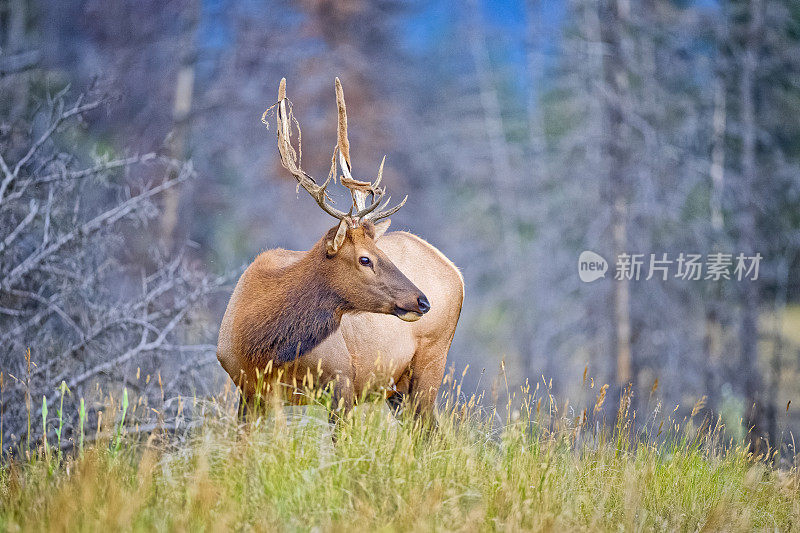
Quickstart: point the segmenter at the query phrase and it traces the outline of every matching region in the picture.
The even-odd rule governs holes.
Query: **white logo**
[[[589,251],[584,251],[579,255],[578,266],[579,278],[584,282],[591,282],[604,277],[609,265],[604,258],[595,252]]]

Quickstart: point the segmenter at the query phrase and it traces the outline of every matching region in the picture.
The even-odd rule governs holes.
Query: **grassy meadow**
[[[523,390],[502,411],[482,411],[474,400],[454,404],[450,399],[462,396],[458,387],[451,387],[439,412],[437,429],[422,426],[407,415],[393,416],[383,402],[364,402],[333,433],[324,406],[276,407],[251,414],[247,423],[238,421],[233,394],[214,399],[185,400],[193,413],[168,431],[123,423],[128,407],[127,395],[112,408],[117,414],[94,436],[76,434],[70,442],[44,441],[6,457],[0,469],[0,531],[196,530],[382,531],[405,530],[562,530],[800,531],[800,480],[794,458],[782,458],[787,467],[777,468],[748,456],[743,446],[726,439],[723,428],[690,418],[675,420],[656,405],[632,434],[632,414],[624,397],[614,427],[603,424],[599,407],[607,402],[605,389],[595,388],[595,404],[573,416],[569,406],[556,407],[549,395]],[[59,428],[61,415],[41,420]]]

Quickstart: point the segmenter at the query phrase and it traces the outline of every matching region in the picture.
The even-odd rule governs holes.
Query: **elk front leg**
[[[311,374],[315,388],[319,387],[330,391],[332,395],[331,407],[329,419],[332,423],[336,422],[351,410],[354,402],[355,386],[355,373],[351,356],[340,331],[336,331],[327,338],[310,352],[300,357],[305,369],[302,375]]]
[[[243,392],[240,389],[239,394],[239,399],[237,409],[237,417],[239,422],[243,422],[247,420],[248,408],[248,401]]]
[[[335,423],[347,416],[352,409],[354,401],[354,376],[352,371],[338,372],[333,381],[332,394],[332,401],[329,419],[331,423]]]

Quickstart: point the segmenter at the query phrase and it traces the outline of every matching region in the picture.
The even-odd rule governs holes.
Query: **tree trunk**
[[[492,72],[479,12],[479,7],[474,0],[468,0],[470,14],[470,26],[468,30],[468,40],[475,67],[483,120],[493,174],[491,187],[496,191],[497,214],[500,220],[498,226],[505,251],[512,254],[516,251],[511,230],[513,225],[508,217],[515,212],[514,207],[516,200],[513,188],[514,178],[511,168],[509,149],[504,129],[499,96],[494,86]]]
[[[750,254],[756,252],[756,216],[755,209],[748,200],[753,197],[757,175],[756,149],[755,80],[762,25],[763,8],[761,0],[751,0],[749,4],[749,20],[739,79],[742,139],[741,165],[742,171],[741,197],[746,199],[739,207],[739,251]],[[746,406],[745,422],[751,452],[757,455],[766,451],[764,436],[764,415],[761,397],[762,381],[758,363],[758,331],[759,291],[755,281],[742,281],[741,286],[741,309],[739,336],[740,350],[740,370]]]
[[[603,66],[603,81],[606,93],[603,103],[603,110],[606,133],[603,141],[605,157],[608,162],[607,198],[611,211],[612,258],[628,251],[628,181],[625,176],[628,164],[627,142],[629,134],[621,107],[629,95],[629,82],[623,59],[622,40],[623,23],[627,20],[629,7],[623,0],[601,0],[599,5],[600,38],[604,47]],[[633,380],[630,313],[630,281],[615,279],[612,298],[614,314],[613,341],[614,381],[619,392]]]
[[[766,402],[766,427],[769,437],[770,446],[772,450],[778,450],[781,444],[778,423],[778,396],[782,371],[783,345],[783,321],[788,295],[788,274],[790,261],[786,258],[782,258],[778,264],[777,281],[778,281],[774,304],[773,347],[770,365],[769,384],[766,390],[767,395]]]
[[[486,186],[493,193],[496,209],[497,225],[502,253],[497,256],[503,264],[521,264],[522,247],[516,227],[519,197],[516,191],[518,174],[513,172],[510,150],[504,129],[500,97],[495,87],[492,70],[478,4],[475,0],[469,0],[467,4],[469,11],[468,43],[474,63],[484,128],[491,164],[492,174]],[[501,299],[510,306],[514,322],[511,330],[515,332],[511,341],[523,359],[526,373],[530,371],[532,366],[531,356],[532,338],[528,330],[533,326],[528,319],[531,312],[528,306],[518,304],[526,298],[520,298],[520,292],[529,287],[523,269],[511,269],[503,285]]]
[[[709,171],[711,179],[711,193],[709,203],[712,233],[711,238],[711,248],[718,252],[723,232],[722,197],[724,189],[725,151],[725,140],[727,117],[727,107],[724,81],[719,73],[715,79],[713,100],[714,106],[711,148],[711,161]],[[723,347],[722,328],[720,315],[722,307],[720,300],[720,284],[716,283],[710,288],[706,304],[704,349],[706,356],[705,391],[710,401],[709,407],[713,409],[718,393]]]
[[[543,178],[545,162],[545,140],[541,112],[541,105],[538,98],[539,92],[542,88],[540,81],[543,77],[544,69],[538,38],[542,31],[538,18],[539,0],[526,0],[527,26],[526,47],[529,87],[528,116],[529,145],[531,160],[530,171],[535,185],[541,184]]]
[[[186,148],[194,88],[195,70],[197,55],[196,33],[199,24],[200,8],[199,1],[195,0],[187,8],[187,17],[181,38],[182,44],[182,54],[175,85],[172,114],[173,118],[173,128],[168,139],[168,149],[171,157],[183,160],[186,156]],[[165,191],[163,209],[161,221],[161,237],[166,248],[170,250],[174,238],[174,234],[178,221],[178,213],[180,201],[180,188],[176,187]]]
[[[526,41],[526,50],[529,86],[528,105],[527,111],[529,142],[527,160],[533,191],[541,188],[546,177],[545,166],[545,140],[539,93],[542,89],[540,81],[544,74],[543,57],[540,49],[542,29],[539,18],[540,0],[527,0],[525,4],[527,24]],[[537,372],[536,358],[545,356],[545,375],[550,380],[557,372],[553,356],[549,353],[541,354],[534,349],[534,333],[536,329],[535,314],[526,307],[521,307],[520,312],[520,326],[523,330],[521,334],[519,351],[523,361],[527,377],[533,382],[536,378]],[[522,286],[526,291],[533,287],[534,283],[530,278],[530,271],[521,268]],[[531,301],[528,293],[522,298],[517,297],[517,301]],[[523,207],[521,213],[535,213],[535,208],[527,209]]]
[[[9,11],[8,30],[5,47],[5,52],[9,55],[22,52],[26,44],[26,32],[28,8],[27,0],[10,0],[8,7]],[[21,117],[24,113],[27,105],[28,87],[27,74],[23,71],[13,78],[9,91],[11,100],[10,117],[13,120]]]

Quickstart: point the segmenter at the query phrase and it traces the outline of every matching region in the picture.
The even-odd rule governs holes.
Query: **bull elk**
[[[220,329],[217,351],[218,360],[240,390],[242,400],[247,403],[259,392],[256,387],[290,388],[311,375],[315,386],[332,386],[333,406],[347,413],[355,400],[377,387],[387,391],[389,404],[397,405],[397,399],[410,396],[418,414],[430,414],[443,376],[447,354],[459,319],[463,297],[463,278],[454,264],[430,244],[409,232],[386,232],[390,224],[388,217],[403,206],[407,198],[388,210],[389,198],[384,203],[385,188],[381,188],[383,161],[373,183],[352,178],[345,103],[339,78],[335,82],[338,112],[337,141],[328,178],[321,186],[303,170],[290,140],[290,125],[295,122],[282,78],[276,104],[277,140],[281,163],[324,211],[339,221],[308,252],[273,249],[261,253],[240,277],[228,304]],[[353,201],[348,213],[331,206],[325,190],[336,173],[337,162],[341,170],[340,183],[350,190]]]

